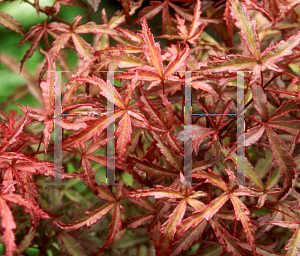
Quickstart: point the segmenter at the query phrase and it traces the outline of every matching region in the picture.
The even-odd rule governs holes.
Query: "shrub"
[[[118,4],[123,7],[109,18],[99,0],[56,1],[53,6],[41,7],[38,1],[31,2],[24,0],[22,5],[31,4],[39,12],[47,15],[44,24],[36,24],[25,34],[21,24],[9,14],[0,10],[0,23],[24,37],[20,44],[32,42],[20,63],[20,75],[27,80],[27,85],[7,98],[17,103],[28,90],[35,99],[42,103],[41,107],[17,104],[22,112],[1,110],[0,162],[2,186],[0,196],[2,241],[7,255],[240,255],[300,255],[299,185],[300,151],[299,143],[300,129],[299,50],[300,34],[299,29],[300,1],[244,1],[230,0],[217,2],[196,0],[152,1],[146,7],[142,0],[123,0],[119,3],[111,1],[110,5]],[[39,49],[45,57],[33,75],[24,64]],[[18,73],[16,60],[3,50],[0,61]],[[84,15],[65,14],[74,6],[85,8]],[[61,106],[58,91],[59,77],[54,71],[62,71]],[[189,113],[188,86],[192,88],[192,117]],[[62,149],[62,166],[57,165],[59,160],[59,145]],[[62,131],[62,144],[53,138]],[[236,93],[240,87],[244,93],[244,99]],[[100,15],[102,10],[102,25],[94,14]],[[238,107],[240,102],[244,102],[244,110]],[[240,85],[237,74],[243,77]],[[63,17],[73,18],[71,23]],[[192,165],[187,161],[192,155]],[[244,121],[240,127],[241,116]]]

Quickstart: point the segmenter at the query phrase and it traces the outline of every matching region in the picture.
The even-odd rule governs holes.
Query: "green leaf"
[[[73,237],[68,234],[64,233],[60,233],[59,236],[59,237],[63,244],[63,246],[67,251],[70,255],[75,256],[83,256],[87,255],[84,250],[81,246],[79,242]]]
[[[280,168],[273,168],[270,173],[266,184],[266,190],[269,190],[278,183],[279,180],[282,176],[282,170],[281,172]]]
[[[19,251],[17,252],[21,253],[23,252],[31,245],[32,241],[34,238],[36,234],[36,232],[35,228],[31,227],[28,232],[28,233],[23,239],[19,245],[18,249]]]

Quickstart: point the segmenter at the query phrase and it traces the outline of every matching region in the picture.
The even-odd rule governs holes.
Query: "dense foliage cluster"
[[[0,11],[0,24],[24,36],[20,44],[32,42],[20,63],[20,74],[32,84],[31,93],[43,103],[40,108],[18,105],[24,113],[20,116],[13,110],[6,112],[0,109],[0,161],[1,179],[0,206],[2,243],[8,256],[30,254],[29,249],[35,248],[39,255],[201,255],[300,255],[300,195],[298,174],[300,170],[300,92],[299,88],[300,38],[299,26],[300,16],[299,0],[280,1],[226,0],[218,2],[194,0],[151,1],[148,6],[141,0],[121,0],[122,8],[109,18],[98,0],[56,0],[53,6],[40,6],[38,0],[33,3],[26,0],[21,4],[31,4],[36,11],[47,15],[46,23],[34,25],[26,34],[19,22],[7,13]],[[204,113],[191,119],[192,161],[192,184],[185,184],[184,164],[185,96],[186,75],[189,70],[192,92],[192,113]],[[105,181],[107,126],[115,122],[115,180],[122,185],[105,185]],[[245,133],[236,135],[237,117],[228,113],[237,113],[237,71],[244,71]],[[77,15],[71,24],[59,16],[62,5],[84,7],[88,18],[94,11],[102,15],[103,24],[81,22],[84,16]],[[53,163],[54,140],[53,134],[56,124],[62,127],[63,166],[60,171]],[[62,74],[62,117],[60,123],[55,124],[55,85],[58,78],[53,71],[70,70]],[[39,49],[46,57],[34,79],[24,64]],[[237,183],[236,168],[237,159],[245,165],[237,167],[245,171],[246,184]],[[245,136],[245,156],[237,155],[237,136]],[[1,61],[16,72],[13,58],[2,51]],[[63,185],[45,185],[53,180],[56,172],[62,172]],[[114,103],[114,118],[108,119],[107,101]],[[163,26],[150,28],[151,21],[160,18]],[[77,54],[77,63],[70,63],[69,54]],[[114,71],[114,81],[109,80],[107,71]]]

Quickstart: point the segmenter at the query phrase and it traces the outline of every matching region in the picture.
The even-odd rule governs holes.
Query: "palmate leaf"
[[[181,236],[186,230],[192,227],[194,228],[200,224],[203,220],[209,221],[221,208],[227,201],[229,198],[229,194],[225,192],[221,195],[215,199],[208,205],[206,207],[204,210],[193,212],[193,215],[182,221],[182,223],[179,227],[177,232],[177,236]]]
[[[190,50],[187,44],[183,51],[179,50],[176,54],[172,56],[171,60],[164,71],[163,66],[163,60],[161,54],[161,49],[159,43],[155,43],[153,36],[150,31],[147,24],[146,20],[144,19],[142,24],[143,32],[141,35],[145,43],[144,47],[144,51],[147,61],[150,66],[143,66],[139,67],[135,70],[138,74],[138,79],[146,81],[153,81],[148,88],[149,91],[154,85],[155,87],[166,80],[178,80],[172,74],[185,65]],[[135,77],[135,73],[131,71],[127,71],[129,72],[122,73],[115,76],[118,80],[119,78],[126,79],[131,79]],[[164,89],[164,82],[163,87]]]
[[[139,25],[144,19],[148,20],[151,19],[161,11],[165,7],[166,3],[164,1],[163,3],[160,1],[150,1],[150,5],[141,10],[138,14],[138,18],[132,22],[134,23],[132,24]]]
[[[151,212],[151,213],[155,211],[156,209],[150,200],[146,197],[131,197],[131,201],[136,204],[145,209]],[[128,186],[124,184],[123,186],[123,190],[126,194],[126,195],[130,192],[136,192],[136,190],[130,186]]]
[[[201,2],[198,0],[194,9],[194,15],[192,19],[191,25],[189,30],[188,32],[187,28],[185,24],[185,20],[180,18],[178,14],[175,14],[176,17],[179,25],[176,27],[180,30],[179,34],[183,40],[184,40],[192,44],[196,44],[196,40],[199,38],[203,30],[204,26],[199,26],[203,23],[200,20],[201,11],[200,10],[201,6]],[[197,33],[198,28],[200,28],[200,29]]]
[[[270,252],[270,251],[263,248],[257,246],[256,248],[256,252],[260,255],[273,256],[283,255],[281,254],[277,254]],[[249,245],[246,243],[240,241],[239,244],[244,248],[251,251],[251,249],[250,245]]]
[[[277,164],[285,176],[286,183],[285,184],[278,198],[279,199],[287,196],[288,192],[291,190],[293,181],[295,178],[295,169],[296,165],[294,160],[290,153],[288,148],[278,135],[274,132],[272,128],[266,126],[266,131],[271,148],[273,156]]]
[[[80,26],[79,24],[83,17],[82,15],[79,15],[74,18],[72,23],[70,27],[64,24],[60,24],[60,26],[51,29],[54,31],[62,32],[62,34],[53,42],[51,50],[49,52],[52,57],[56,59],[58,54],[60,50],[64,48],[71,37],[75,46],[76,50],[81,58],[90,60],[93,58],[92,54],[94,49],[81,37],[77,34],[84,33],[92,33],[94,34],[101,33],[113,36],[118,36],[119,34],[118,32],[110,28],[106,24],[98,25],[94,22],[89,22]]]
[[[300,247],[299,243],[300,239],[300,223],[296,223],[289,221],[281,221],[273,220],[267,222],[268,224],[275,225],[286,228],[294,230],[294,233],[292,237],[288,242],[289,243],[285,246],[285,250],[287,250],[287,252],[286,256],[300,255]]]
[[[236,25],[241,31],[241,34],[244,41],[249,51],[252,53],[256,60],[260,60],[261,58],[260,49],[260,45],[256,31],[256,21],[254,20],[251,21],[245,5],[240,2],[236,0],[231,0],[232,7],[231,5],[232,16],[237,20]]]
[[[107,124],[108,125],[123,114],[123,110],[117,110],[119,111],[115,111],[114,116],[110,117],[112,118],[107,118],[107,116],[100,116],[99,118],[93,119],[85,122],[88,126],[88,127],[80,132],[74,135],[70,136],[71,141],[64,141],[63,143],[63,147],[66,147],[66,145],[69,145],[75,148],[76,148],[84,143],[88,140],[93,137],[95,138],[100,135],[103,130],[107,128]]]
[[[112,219],[111,222],[109,226],[110,231],[106,239],[107,240],[105,244],[101,247],[99,251],[94,253],[101,253],[108,245],[114,241],[115,236],[118,231],[122,229],[122,224],[120,208],[124,210],[122,205],[115,201],[115,202],[108,203],[92,212],[85,211],[85,212],[88,216],[87,218],[77,221],[73,224],[64,224],[58,220],[54,220],[54,223],[63,229],[70,229],[75,230],[81,227],[86,225],[89,227],[96,223],[97,220],[101,220],[101,218],[114,208]],[[118,193],[118,188],[116,192],[116,197],[119,198],[120,196]]]
[[[26,124],[27,126],[28,117],[28,113],[26,113],[26,115],[22,122],[20,121],[15,129],[13,126],[10,126],[11,130],[10,131],[10,136],[9,136],[1,142],[0,149],[0,153],[1,153],[7,150],[9,146],[10,146],[19,140],[18,136],[22,133],[25,126]],[[15,123],[15,120],[14,121]]]
[[[85,175],[83,178],[84,181],[86,185],[92,189],[93,193],[97,195],[98,193],[98,186],[95,180],[95,175],[92,169],[91,163],[90,162],[84,154],[82,157],[81,163],[84,171]]]
[[[136,72],[132,82],[128,85],[127,89],[124,93],[124,100],[115,88],[113,88],[109,79],[106,84],[102,79],[95,76],[89,77],[81,77],[83,76],[72,78],[80,81],[87,82],[97,86],[101,89],[100,94],[107,98],[111,102],[117,106],[122,110],[115,110],[114,115],[109,122],[105,122],[107,118],[103,116],[98,119],[99,123],[94,121],[87,121],[88,126],[90,124],[94,126],[94,127],[89,126],[89,127],[78,134],[73,136],[76,142],[73,146],[75,147],[81,144],[93,136],[98,135],[104,130],[109,123],[113,122],[115,118],[121,117],[118,128],[116,132],[118,138],[116,150],[117,151],[120,162],[124,162],[125,159],[126,147],[131,144],[132,124],[131,117],[141,121],[143,126],[140,128],[148,127],[148,122],[144,116],[140,113],[134,110],[129,110],[128,107],[133,93],[137,85],[138,72]]]
[[[205,246],[205,248],[198,253],[197,256],[221,256],[223,252],[223,250],[222,245],[220,245],[219,243],[217,244]]]
[[[142,214],[132,218],[127,219],[127,221],[123,223],[122,227],[125,228],[130,228],[134,229],[144,224],[149,220],[153,218],[153,215],[150,213],[146,213],[148,214]]]

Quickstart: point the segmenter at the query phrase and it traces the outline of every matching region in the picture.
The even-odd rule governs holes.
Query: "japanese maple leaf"
[[[28,115],[27,113],[25,117],[23,120],[19,121],[19,120],[21,116],[16,117],[17,112],[12,110],[10,110],[9,117],[2,115],[6,125],[3,125],[3,131],[6,131],[3,135],[3,139],[0,145],[0,154],[4,152],[11,146],[20,141],[26,138],[23,131],[24,127],[29,123]]]
[[[204,24],[200,21],[201,10],[200,12],[201,4],[201,2],[198,0],[194,10],[194,16],[192,20],[192,23],[188,32],[186,25],[185,24],[185,19],[181,19],[176,13],[176,19],[177,17],[178,24],[177,28],[180,30],[179,34],[181,38],[179,39],[183,40],[182,39],[192,44],[196,44],[196,41],[200,36],[204,28]]]
[[[1,226],[4,230],[3,236],[4,244],[6,248],[6,256],[13,256],[14,252],[18,251],[17,247],[15,243],[15,237],[13,229],[16,229],[16,224],[13,217],[12,212],[7,203],[13,203],[25,207],[36,214],[39,217],[46,218],[50,219],[50,216],[41,209],[35,203],[30,200],[24,198],[17,194],[12,193],[15,191],[14,187],[16,182],[13,182],[11,179],[8,183],[6,179],[6,183],[4,183],[4,186],[0,192],[0,208],[1,222]]]
[[[300,32],[296,35],[292,36],[285,41],[281,41],[275,45],[272,42],[269,47],[261,54],[260,44],[256,30],[256,20],[251,21],[246,6],[242,3],[236,0],[231,0],[231,15],[236,20],[235,25],[241,30],[240,34],[246,46],[248,51],[253,56],[233,55],[228,55],[225,60],[220,60],[206,63],[205,65],[200,63],[199,66],[201,71],[210,72],[220,72],[229,71],[231,72],[253,67],[253,73],[255,77],[259,76],[261,72],[267,69],[275,71],[283,71],[275,63],[282,61],[285,56],[293,55],[292,49],[300,44]]]
[[[23,43],[28,41],[32,41],[32,43],[30,47],[26,52],[21,61],[20,71],[21,71],[25,61],[31,57],[39,45],[39,43],[43,35],[44,35],[44,39],[48,49],[50,49],[51,48],[49,44],[48,37],[48,33],[56,39],[59,35],[54,32],[55,31],[60,31],[61,24],[56,22],[53,22],[49,24],[47,24],[48,19],[47,18],[44,24],[39,24],[30,28],[28,32],[24,37],[19,43],[17,46],[18,47],[23,44]]]
[[[285,143],[278,135],[273,129],[278,129],[283,130],[290,133],[296,137],[300,131],[300,121],[296,120],[288,121],[273,121],[273,120],[292,111],[296,111],[300,112],[300,104],[292,101],[286,101],[275,111],[270,116],[267,101],[267,96],[263,89],[260,85],[252,84],[253,91],[252,93],[254,101],[254,107],[262,118],[263,123],[248,131],[245,135],[245,146],[251,145],[257,142],[266,130],[266,132],[275,161],[282,172],[285,176],[285,182],[282,190],[279,196],[279,199],[287,195],[293,186],[292,184],[296,177],[296,164],[294,159],[291,154],[289,149]],[[261,191],[265,191],[263,187],[260,186]],[[266,195],[264,192],[264,198]]]
[[[131,192],[125,195],[126,197],[135,198],[145,197],[150,196],[154,196],[155,199],[165,198],[174,199],[180,199],[180,201],[176,201],[176,207],[165,223],[161,227],[160,232],[163,234],[159,242],[158,247],[158,255],[170,255],[169,249],[173,241],[174,236],[178,227],[181,223],[186,211],[187,204],[193,205],[193,203],[196,204],[196,203],[200,204],[202,203],[195,198],[202,197],[206,197],[207,193],[200,191],[195,192],[191,190],[191,185],[180,185],[177,189],[171,188],[167,188],[163,186],[158,185],[153,189],[139,189],[135,192]],[[184,183],[184,177],[182,173],[180,173],[180,182]],[[179,178],[175,180],[178,182]]]
[[[257,256],[257,252],[254,237],[254,233],[253,226],[249,217],[250,213],[247,208],[239,198],[239,196],[257,196],[254,192],[248,191],[241,186],[237,188],[224,182],[219,176],[208,169],[208,172],[202,171],[196,171],[193,175],[193,177],[198,178],[204,178],[206,182],[210,183],[224,191],[225,192],[215,199],[203,209],[193,212],[192,216],[187,218],[188,219],[183,220],[177,232],[177,237],[183,235],[185,231],[192,227],[193,229],[199,225],[204,221],[210,221],[226,202],[229,198],[234,206],[236,219],[241,221],[244,228],[245,233],[247,237],[247,241],[250,245],[252,250],[253,255]],[[230,184],[234,182],[234,177],[233,172],[229,177]]]
[[[95,33],[93,34],[101,33],[113,35],[118,35],[117,32],[109,28],[106,24],[102,25],[98,25],[94,22],[89,22],[80,26],[79,24],[83,16],[79,16],[75,17],[71,25],[70,26],[65,24],[59,24],[59,27],[52,30],[57,31],[62,34],[58,37],[57,37],[55,42],[53,42],[52,47],[49,53],[52,57],[56,58],[62,48],[63,49],[71,37],[75,47],[75,48],[81,58],[90,60],[93,59],[93,55],[94,49],[81,37],[77,34],[84,33]]]
[[[185,49],[181,52],[172,58],[172,59],[165,69],[163,67],[163,61],[161,53],[161,49],[159,43],[155,43],[153,36],[150,31],[145,18],[142,23],[142,33],[141,35],[145,43],[144,50],[146,57],[149,66],[145,65],[140,67],[137,67],[136,70],[138,73],[138,80],[151,81],[151,85],[147,88],[150,89],[154,86],[159,85],[161,82],[163,85],[163,93],[164,91],[164,80],[171,80],[175,79],[172,74],[176,71],[185,66],[185,62],[189,54],[189,47],[186,45]],[[136,73],[128,71],[128,72],[117,75],[116,74],[116,78],[133,79]]]
[[[73,224],[65,224],[57,220],[53,222],[63,229],[67,229],[76,230],[81,227],[84,226],[90,227],[94,224],[109,212],[113,210],[111,222],[109,226],[110,231],[106,239],[106,243],[102,246],[98,252],[92,253],[95,254],[100,253],[105,250],[108,245],[113,242],[118,231],[122,229],[121,209],[124,213],[125,209],[124,206],[119,202],[123,197],[122,190],[123,184],[116,187],[116,191],[113,196],[110,190],[103,186],[98,186],[98,197],[109,202],[97,209],[92,212],[86,211],[84,212],[88,217],[81,219],[77,221]]]
[[[197,23],[199,20],[202,24],[213,23],[217,23],[218,21],[208,18],[200,18],[200,4],[201,4],[200,0],[197,0],[197,6],[193,16],[187,9],[182,8],[172,2],[179,2],[177,1],[164,0],[166,1],[150,1],[150,6],[146,7],[139,12],[137,19],[133,21],[133,24],[138,25],[144,19],[149,20],[155,17],[158,13],[162,11],[162,31],[163,37],[171,38],[172,37],[176,38],[176,20],[172,18],[170,14],[169,7],[170,7],[174,10],[176,14],[178,14],[186,20],[190,21],[193,25],[197,24],[195,17],[198,16]],[[198,28],[194,27],[190,32],[194,33]]]
[[[38,118],[38,121],[44,121],[45,126],[43,131],[44,137],[45,152],[47,155],[47,150],[50,142],[51,136],[51,132],[53,131],[54,115],[55,108],[54,101],[55,91],[54,91],[57,80],[57,74],[55,73],[56,69],[55,61],[48,53],[41,50],[41,52],[45,54],[47,61],[48,65],[47,80],[40,83],[41,92],[42,90],[42,98],[44,106],[45,111],[23,106],[18,105],[23,111],[27,112],[29,117],[34,118]],[[86,124],[83,122],[79,122],[71,124],[66,121],[58,123],[62,128],[78,130],[82,128],[86,128]],[[60,113],[56,113],[59,115]]]
[[[294,221],[290,221],[276,220],[269,221],[265,224],[276,225],[285,228],[292,229],[294,233],[292,237],[288,242],[284,249],[287,251],[286,256],[288,256],[299,255],[300,253],[299,239],[300,235],[300,223],[299,221],[295,222],[296,218]]]
[[[108,79],[106,84],[102,79],[95,76],[89,77],[75,77],[74,79],[92,84],[98,86],[101,90],[100,94],[107,98],[108,100],[119,108],[114,110],[114,113],[111,118],[108,119],[106,115],[109,114],[108,112],[104,113],[99,118],[89,121],[85,121],[88,127],[84,130],[79,133],[72,136],[72,142],[74,147],[77,147],[82,144],[90,138],[98,136],[110,123],[114,122],[114,119],[121,117],[116,133],[118,139],[116,149],[120,162],[124,162],[125,158],[126,146],[131,144],[132,124],[132,117],[140,122],[141,128],[148,128],[148,122],[144,116],[144,115],[133,109],[129,104],[133,93],[137,85],[137,81],[138,77],[136,72],[135,77],[129,85],[124,93],[124,100],[115,88],[114,89]]]

